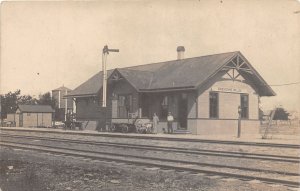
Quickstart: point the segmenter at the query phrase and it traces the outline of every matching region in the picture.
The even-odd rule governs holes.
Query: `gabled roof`
[[[115,71],[119,72],[130,84],[140,92],[159,91],[166,91],[174,89],[196,89],[217,73],[219,71],[235,57],[238,55],[245,60],[252,70],[253,76],[246,73],[241,74],[249,80],[253,80],[253,83],[257,85],[257,89],[260,89],[259,94],[262,96],[270,96],[275,95],[275,93],[242,55],[239,51],[235,52],[232,52],[212,55],[190,58],[157,63],[143,65],[116,69],[108,71],[108,78]],[[102,71],[101,71],[72,91],[68,96],[80,97],[81,96],[95,96],[102,87]]]
[[[226,53],[206,56],[172,61],[170,62],[166,62],[164,66],[160,67],[155,73],[154,79],[151,85],[148,89],[161,89],[170,88],[191,87],[195,87],[209,77],[209,75],[213,73],[225,63],[231,59],[235,54],[235,52]]]
[[[77,96],[93,96],[97,94],[98,92],[102,87],[103,74],[102,71],[100,71],[85,82],[79,86],[69,93],[66,97]],[[107,73],[108,76],[110,76],[112,72],[112,70],[108,70]]]
[[[146,89],[150,87],[152,83],[154,77],[154,73],[153,72],[136,70],[132,69],[124,68],[120,68],[122,69],[117,69],[124,78],[134,87],[138,90],[142,89]]]
[[[54,111],[51,106],[47,105],[18,105],[18,107],[21,112],[36,113],[53,113]]]

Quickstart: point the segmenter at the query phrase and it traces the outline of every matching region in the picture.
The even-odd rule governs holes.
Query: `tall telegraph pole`
[[[109,53],[110,52],[119,52],[119,49],[109,49],[107,45],[105,45],[103,49],[102,58],[102,63],[103,79],[103,92],[102,92],[103,94],[102,107],[106,107],[107,93],[107,75],[106,64],[107,56]]]
[[[102,62],[103,80],[103,89],[102,94],[103,92],[102,101],[102,106],[104,110],[104,125],[104,129],[106,129],[106,125],[107,111],[107,79],[107,71],[106,66],[107,56],[109,53],[110,52],[119,52],[119,49],[109,49],[107,45],[105,45],[103,49],[102,58]]]
[[[2,121],[2,102],[1,98],[2,100],[2,96],[0,93],[0,126],[1,128],[3,124]]]

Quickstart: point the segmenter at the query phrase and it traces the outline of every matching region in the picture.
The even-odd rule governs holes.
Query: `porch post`
[[[242,107],[238,106],[238,127],[237,138],[240,138],[241,134],[241,108]]]
[[[138,118],[141,118],[142,117],[142,113],[141,102],[142,94],[140,93],[138,93]]]

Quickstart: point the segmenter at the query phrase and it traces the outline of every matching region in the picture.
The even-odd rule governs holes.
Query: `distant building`
[[[54,111],[51,106],[47,105],[19,105],[17,111],[16,109],[16,113],[11,114],[7,114],[7,122],[11,122],[15,125],[13,126],[22,127],[51,127],[52,125]]]
[[[69,110],[73,110],[73,102],[72,98],[65,99],[64,96],[68,95],[72,90],[66,87],[63,86],[56,89],[52,90],[52,96],[56,101],[56,108],[58,108],[57,112],[56,110],[55,119],[58,120],[64,120],[65,113],[66,107],[68,111]]]

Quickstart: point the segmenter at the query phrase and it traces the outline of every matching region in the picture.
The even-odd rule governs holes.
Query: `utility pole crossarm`
[[[119,52],[119,49],[108,49],[108,52]]]
[[[103,54],[109,54],[109,52],[119,52],[119,49],[109,49],[107,45],[105,45],[103,49]]]

